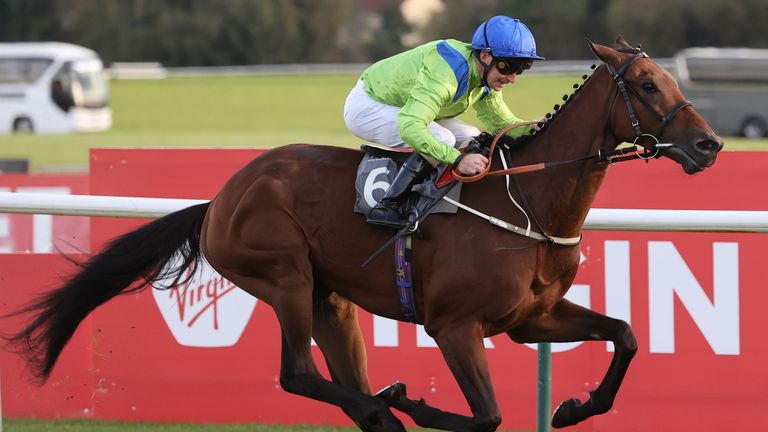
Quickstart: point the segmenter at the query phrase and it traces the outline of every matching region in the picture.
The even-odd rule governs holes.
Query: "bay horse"
[[[517,343],[566,342],[593,340],[612,341],[616,349],[605,376],[586,401],[571,399],[559,404],[552,417],[553,427],[566,427],[610,410],[638,344],[628,323],[602,315],[563,299],[579,267],[579,248],[508,234],[467,212],[432,215],[420,228],[422,237],[414,239],[415,297],[417,319],[437,344],[471,409],[471,416],[447,412],[408,398],[404,384],[392,385],[374,396],[369,383],[363,338],[357,319],[358,307],[383,317],[407,322],[394,287],[392,261],[379,258],[364,268],[360,264],[391,236],[367,225],[364,216],[353,212],[355,171],[363,155],[359,150],[298,144],[272,149],[249,163],[230,179],[212,201],[180,210],[114,239],[102,252],[91,257],[71,279],[21,312],[34,314],[33,320],[11,340],[22,345],[38,377],[45,380],[80,322],[94,309],[117,295],[139,291],[170,275],[179,277],[203,255],[220,274],[273,308],[282,331],[280,383],[283,390],[338,406],[364,431],[405,431],[390,407],[408,414],[419,426],[455,431],[493,431],[502,423],[489,372],[482,338],[504,333]],[[711,166],[724,143],[683,96],[671,74],[619,36],[613,48],[586,41],[602,63],[538,134],[528,137],[524,146],[510,153],[515,166],[604,154],[624,142],[637,142],[650,151],[677,161],[689,175]],[[461,201],[469,206],[517,223],[524,219],[507,197],[508,193],[529,204],[527,210],[544,234],[566,238],[580,236],[587,213],[610,163],[596,157],[550,169],[515,176],[520,188],[510,188],[500,176],[464,185]],[[320,375],[311,355],[311,337],[321,349],[332,379]]]

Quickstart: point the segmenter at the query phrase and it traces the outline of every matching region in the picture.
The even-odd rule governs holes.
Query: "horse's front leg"
[[[476,322],[460,323],[444,323],[432,326],[433,331],[426,325],[427,330],[434,338],[446,362],[462,391],[473,415],[470,422],[463,426],[474,432],[495,431],[501,422],[501,416],[492,386],[483,339],[484,334],[481,324]]]
[[[561,403],[556,409],[552,419],[552,426],[558,428],[574,425],[596,414],[602,414],[610,410],[629,365],[637,350],[637,343],[631,328],[626,322],[605,316],[562,299],[553,308],[550,312],[531,319],[523,325],[507,333],[515,342],[524,343],[553,342],[570,342],[590,340],[611,340],[614,345],[614,354],[610,365],[602,381],[592,393],[590,399],[584,403],[577,399],[570,399]]]

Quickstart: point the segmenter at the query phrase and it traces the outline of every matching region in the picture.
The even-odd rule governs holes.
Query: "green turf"
[[[347,93],[357,79],[357,75],[291,75],[190,78],[173,78],[161,80],[113,80],[110,87],[114,126],[110,131],[101,133],[48,136],[0,136],[0,159],[15,158],[29,159],[32,172],[71,171],[87,170],[89,147],[272,147],[297,142],[305,142],[356,147],[360,142],[346,130],[342,117],[343,104]],[[572,92],[572,84],[581,81],[579,75],[531,75],[523,75],[516,84],[505,89],[505,97],[512,110],[521,118],[534,119],[551,110],[553,105],[562,101],[562,94]],[[768,148],[768,140],[751,141],[726,137],[726,149],[761,150]],[[462,117],[476,124],[475,113],[471,110]]]

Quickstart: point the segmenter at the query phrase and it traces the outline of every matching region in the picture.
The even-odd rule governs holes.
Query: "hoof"
[[[580,400],[572,398],[561,403],[556,409],[553,415],[551,423],[552,427],[557,428],[561,428],[577,424],[581,420],[576,418],[576,410],[583,405]]]
[[[394,416],[384,401],[380,400],[376,400],[373,409],[364,414],[359,418],[354,421],[363,432],[408,432],[398,417]]]
[[[392,406],[402,397],[406,395],[406,385],[401,382],[397,381],[390,386],[383,388],[373,396],[387,403],[387,405]]]

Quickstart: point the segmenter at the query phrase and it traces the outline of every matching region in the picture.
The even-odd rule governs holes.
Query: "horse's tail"
[[[61,352],[74,333],[80,322],[93,310],[118,295],[141,291],[154,282],[168,278],[178,283],[187,268],[191,266],[193,274],[200,256],[200,232],[209,203],[203,203],[175,212],[114,239],[99,253],[83,263],[74,263],[81,269],[68,279],[62,287],[41,296],[35,301],[14,314],[34,314],[35,318],[28,326],[18,333],[7,338],[10,343],[18,346],[30,365],[33,374],[43,382],[48,378]],[[181,258],[172,268],[165,268],[174,257]]]

